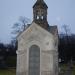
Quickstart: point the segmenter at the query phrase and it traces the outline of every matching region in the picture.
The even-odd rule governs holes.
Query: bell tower
[[[47,20],[47,11],[48,7],[44,1],[45,0],[37,0],[33,7],[33,21],[38,24],[42,27],[46,29],[49,27]]]

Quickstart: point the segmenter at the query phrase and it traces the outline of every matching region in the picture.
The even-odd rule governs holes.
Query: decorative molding
[[[54,50],[42,50],[42,53],[53,54],[57,54],[58,56],[58,51]]]
[[[17,49],[16,54],[19,55],[23,54],[28,51],[26,50],[18,50]]]
[[[41,75],[53,75],[53,72],[51,71],[43,71],[42,70]]]

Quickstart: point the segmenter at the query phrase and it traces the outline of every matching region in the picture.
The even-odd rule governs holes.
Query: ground
[[[72,69],[70,68],[65,64],[61,66],[61,71],[62,69],[61,74],[58,75],[75,75],[75,64]],[[0,75],[16,75],[16,69],[0,69]]]
[[[0,75],[16,75],[16,69],[3,69],[1,70],[0,71]]]
[[[62,64],[64,65],[61,65],[61,70],[59,75],[75,75],[75,64],[71,66],[66,64]]]

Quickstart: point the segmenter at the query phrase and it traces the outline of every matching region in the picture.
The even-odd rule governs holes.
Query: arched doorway
[[[32,45],[29,49],[29,75],[40,75],[40,48],[36,45]]]

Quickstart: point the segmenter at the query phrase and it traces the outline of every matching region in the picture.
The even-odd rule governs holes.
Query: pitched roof
[[[38,2],[37,0],[33,7],[34,8],[36,8],[38,6],[42,8],[48,8],[47,4],[42,0],[43,1],[40,0]]]

